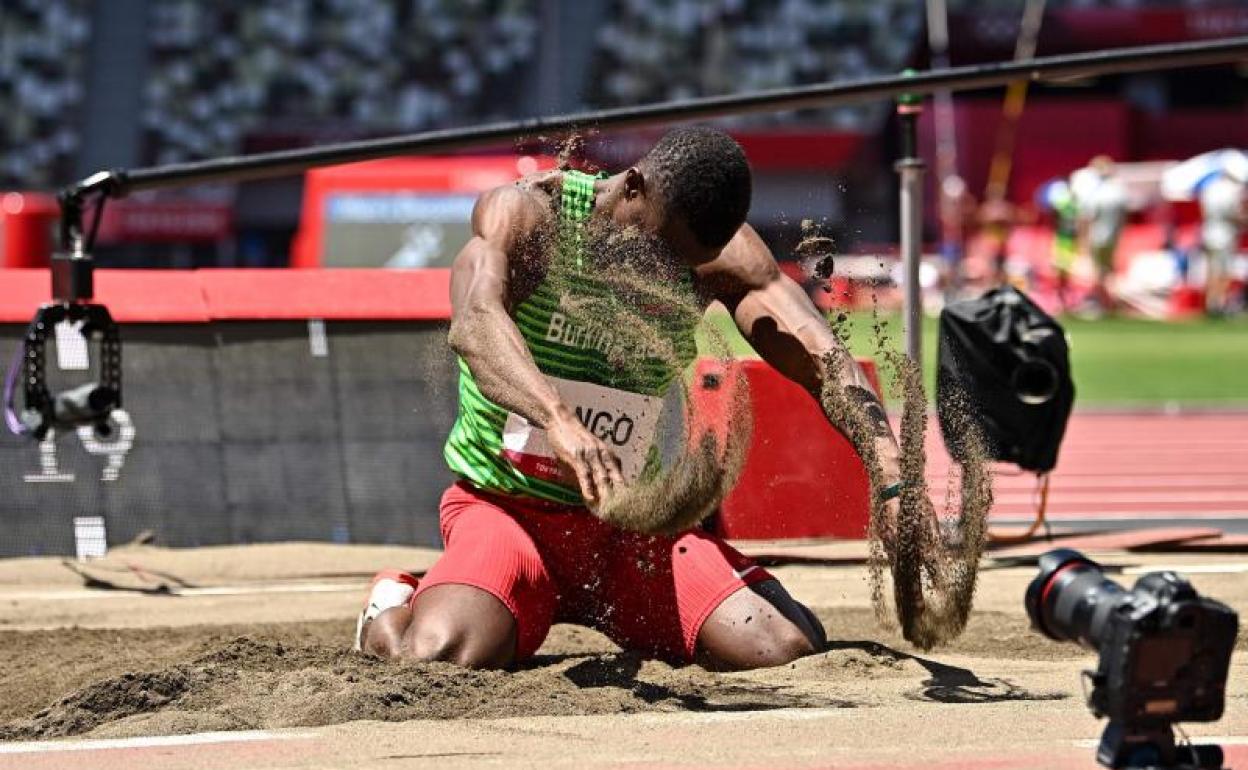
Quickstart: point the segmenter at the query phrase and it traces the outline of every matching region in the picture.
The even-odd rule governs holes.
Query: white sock
[[[369,604],[365,611],[364,619],[369,622],[382,612],[389,609],[405,605],[410,599],[415,590],[413,586],[403,582],[387,578],[379,581],[375,584],[369,597]]]

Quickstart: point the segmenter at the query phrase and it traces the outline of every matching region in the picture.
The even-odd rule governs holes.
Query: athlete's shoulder
[[[743,224],[716,259],[697,267],[695,271],[700,285],[715,298],[722,299],[738,296],[766,286],[779,274],[779,268],[770,249],[754,229],[748,224]]]
[[[532,173],[522,177],[514,183],[513,187],[551,205],[558,197],[562,187],[564,172],[558,169],[550,169]]]
[[[553,172],[541,172],[521,178],[514,183],[493,188],[482,193],[474,207],[472,218],[473,229],[479,235],[487,237],[498,235],[504,230],[512,237],[521,237],[536,232],[553,221],[555,214],[549,176]]]

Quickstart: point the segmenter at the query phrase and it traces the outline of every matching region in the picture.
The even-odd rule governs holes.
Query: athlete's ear
[[[623,192],[625,200],[631,200],[645,194],[645,179],[641,170],[637,166],[628,168],[624,175],[623,186]]]

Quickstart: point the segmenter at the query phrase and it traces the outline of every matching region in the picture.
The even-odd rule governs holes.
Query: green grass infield
[[[1161,408],[1174,407],[1248,407],[1248,319],[1241,319],[1164,322],[1124,318],[1085,320],[1073,318],[1058,319],[1067,332],[1071,350],[1072,372],[1076,388],[1076,406]],[[735,356],[756,357],[725,312],[711,311],[698,339],[703,352],[723,347],[710,341],[721,336]],[[869,312],[850,313],[844,325],[854,354],[871,356],[876,348],[873,317]],[[929,316],[924,323],[924,366],[929,395],[933,389],[938,319]],[[899,349],[903,343],[900,315],[881,315],[886,346]]]

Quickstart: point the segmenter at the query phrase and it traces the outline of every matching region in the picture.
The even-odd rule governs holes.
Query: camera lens
[[[1051,639],[1062,641],[1074,641],[1094,649],[1098,648],[1105,635],[1109,615],[1126,591],[1121,586],[1105,577],[1101,567],[1072,549],[1058,549],[1045,554],[1039,559],[1040,574],[1029,584],[1025,597],[1025,606],[1033,626]]]
[[[1055,366],[1042,359],[1034,358],[1026,360],[1017,366],[1011,376],[1011,385],[1016,396],[1021,402],[1031,405],[1044,404],[1051,400],[1059,389],[1059,376]]]

